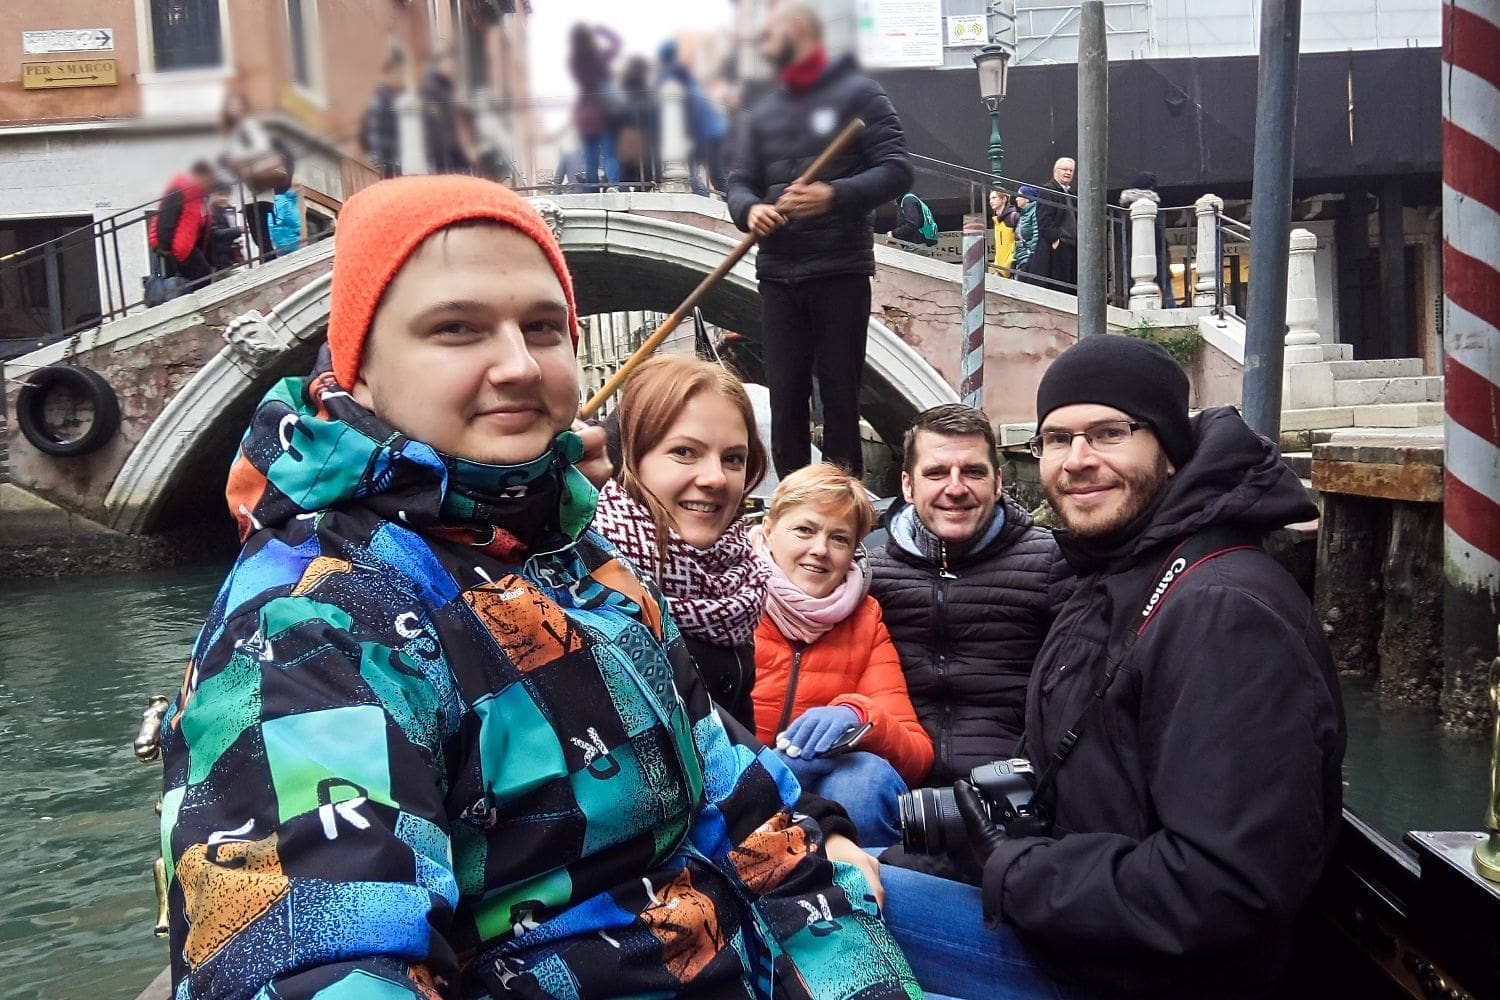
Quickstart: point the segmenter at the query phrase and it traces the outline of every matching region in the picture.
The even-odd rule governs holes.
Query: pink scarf
[[[758,525],[750,529],[749,538],[756,552],[770,569],[765,611],[786,638],[811,644],[852,614],[859,606],[869,590],[869,576],[862,565],[866,557],[862,548],[851,563],[845,578],[827,597],[813,598],[791,581],[774,561],[766,544],[763,528]]]

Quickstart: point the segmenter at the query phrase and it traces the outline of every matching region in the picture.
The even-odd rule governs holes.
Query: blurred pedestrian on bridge
[[[359,137],[362,150],[384,179],[400,175],[399,125],[396,108],[396,100],[405,88],[405,59],[399,49],[393,51],[383,69],[382,78],[377,83],[365,112],[362,117]]]
[[[614,80],[611,63],[622,47],[620,36],[605,26],[578,23],[571,32],[569,70],[578,86],[579,94],[574,106],[574,125],[583,146],[585,183],[608,186],[618,183],[620,175],[616,143],[619,124],[626,111],[624,94]]]
[[[688,131],[691,142],[690,175],[694,193],[707,195],[710,187],[722,196],[728,187],[724,163],[724,145],[729,132],[726,119],[688,67],[680,60],[676,41],[668,41],[659,48],[660,80],[675,79],[684,87]],[[707,176],[708,187],[703,183],[702,174]]]
[[[259,257],[264,261],[276,256],[267,225],[273,206],[273,189],[280,180],[288,151],[279,140],[273,139],[262,123],[250,113],[248,101],[242,93],[233,90],[225,97],[220,118],[220,127],[224,145],[219,161],[247,196],[242,211]]]

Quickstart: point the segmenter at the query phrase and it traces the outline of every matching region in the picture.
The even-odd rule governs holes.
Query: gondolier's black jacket
[[[913,175],[899,118],[881,86],[860,71],[852,56],[836,59],[810,89],[797,95],[780,85],[749,109],[741,125],[736,162],[730,174],[727,198],[731,218],[741,230],[748,231],[748,213],[755,203],[775,203],[785,188],[807,169],[843,126],[856,117],[866,122],[862,134],[822,177],[836,192],[833,208],[825,215],[792,221],[758,245],[757,278],[787,282],[842,275],[874,275],[873,220],[875,209],[910,191]]]
[[[1257,997],[1271,994],[1290,961],[1294,919],[1330,856],[1340,823],[1344,721],[1336,676],[1319,621],[1297,583],[1265,552],[1254,548],[1220,555],[1187,572],[1162,600],[1055,782],[1055,837],[1008,839],[987,862],[982,886],[986,915],[1012,925],[1045,964],[1110,996]],[[1097,686],[1109,637],[1122,616],[1139,617],[1147,590],[1178,539],[1211,525],[1231,524],[1262,531],[1316,517],[1313,501],[1270,444],[1252,432],[1234,410],[1225,406],[1194,417],[1195,456],[1173,475],[1158,502],[1110,543],[1086,547],[1060,530],[1057,541],[1081,576],[1040,651],[1028,690],[1027,751],[1038,765],[1050,755]]]

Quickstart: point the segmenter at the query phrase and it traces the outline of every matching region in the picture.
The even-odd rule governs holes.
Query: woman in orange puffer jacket
[[[771,568],[766,612],[755,633],[756,678],[752,696],[758,738],[781,753],[805,790],[840,803],[851,815],[864,847],[888,846],[900,839],[897,796],[924,779],[933,762],[933,747],[910,702],[900,662],[876,601],[868,595],[868,577],[858,543],[874,524],[875,512],[860,482],[829,464],[807,466],[784,479],[775,491],[765,525],[751,531],[754,544]]]

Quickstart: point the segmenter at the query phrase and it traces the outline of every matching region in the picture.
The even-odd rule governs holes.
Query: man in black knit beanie
[[[1084,339],[1053,362],[1038,389],[1038,434],[1030,442],[1044,490],[1061,521],[1057,543],[1079,576],[1077,589],[1058,612],[1030,675],[1023,748],[1038,775],[1028,823],[1001,823],[968,780],[954,784],[955,803],[982,871],[983,932],[908,953],[920,982],[928,991],[973,995],[943,980],[943,968],[982,969],[989,955],[1015,955],[1015,938],[1063,987],[1101,996],[1264,997],[1276,995],[1291,960],[1295,919],[1332,852],[1341,819],[1341,767],[1346,735],[1337,680],[1321,626],[1300,586],[1259,545],[1264,532],[1317,516],[1312,500],[1272,443],[1254,433],[1230,406],[1188,415],[1188,379],[1159,344],[1104,334]],[[909,898],[937,893],[906,873],[886,880],[888,922],[900,942]]]

